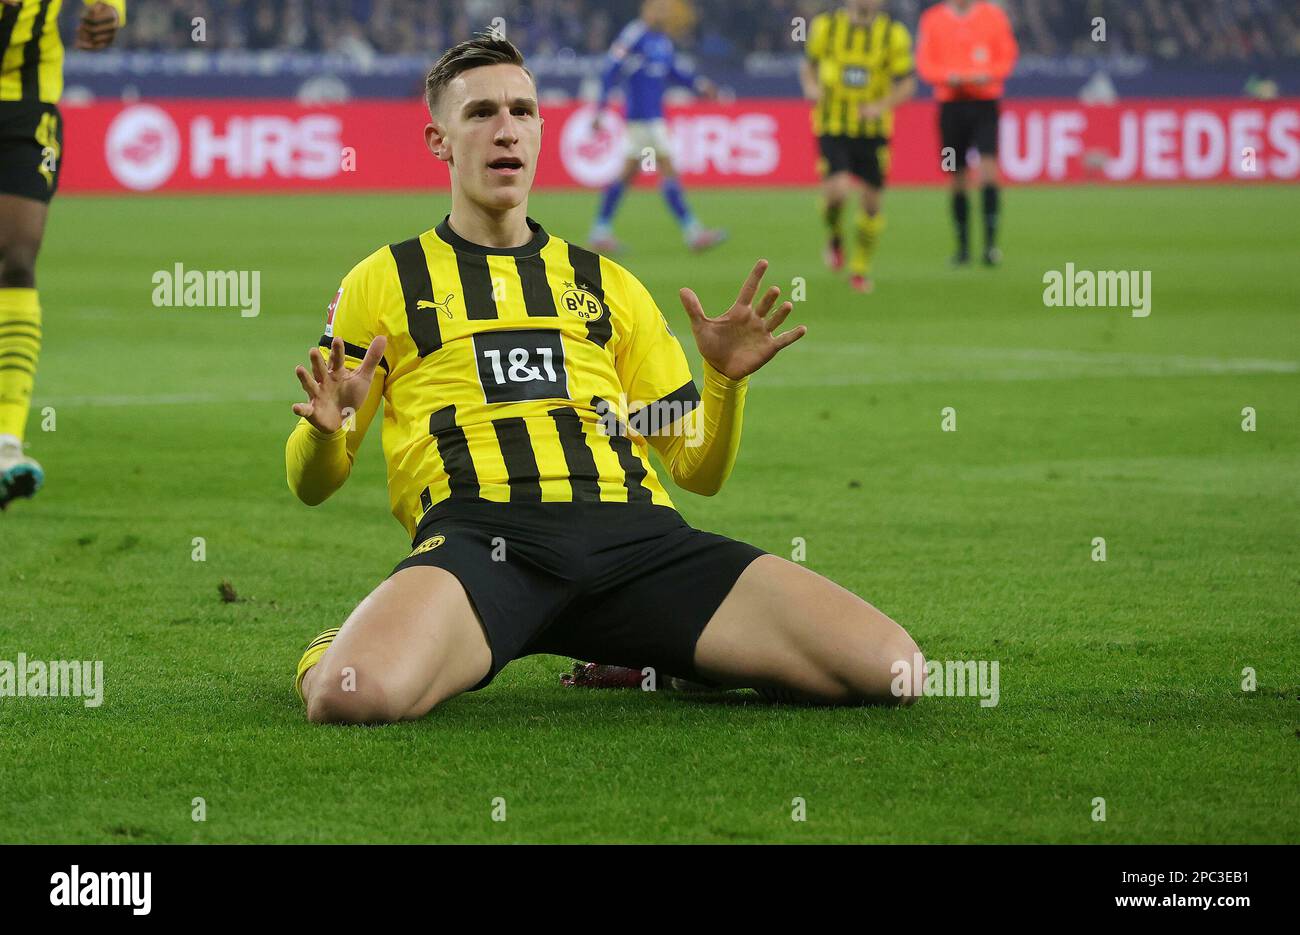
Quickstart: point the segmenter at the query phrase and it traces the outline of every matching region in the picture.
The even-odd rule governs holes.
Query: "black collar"
[[[549,242],[549,234],[533,218],[526,218],[526,223],[534,235],[529,242],[521,246],[509,248],[490,247],[470,242],[455,232],[451,227],[448,214],[435,228],[435,233],[444,241],[457,251],[481,255],[497,255],[519,257],[535,255]]]

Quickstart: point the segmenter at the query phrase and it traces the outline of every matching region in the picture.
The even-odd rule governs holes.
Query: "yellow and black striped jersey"
[[[22,0],[17,5],[0,4],[0,101],[36,101],[56,104],[62,95],[64,50],[58,28],[58,19],[63,0]],[[104,0],[117,11],[120,25],[126,25],[126,0]],[[92,5],[92,0],[86,0],[86,6]]]
[[[387,335],[387,345],[368,398],[347,440],[352,453],[383,398],[382,438],[392,512],[411,534],[430,506],[449,498],[506,502],[575,500],[672,504],[649,459],[646,435],[661,432],[698,405],[700,397],[682,348],[647,289],[619,264],[551,235],[530,218],[531,242],[518,248],[490,248],[468,242],[453,231],[448,218],[421,236],[377,250],[347,273],[331,305],[321,346],[342,337],[350,365],[356,366],[375,335]]]
[[[895,81],[906,77],[914,71],[911,36],[905,25],[880,11],[867,26],[853,24],[847,9],[818,14],[810,24],[806,51],[816,74],[820,95],[811,115],[815,135],[843,135],[853,137],[890,137],[893,127],[893,113],[889,112],[874,120],[864,120],[859,112],[859,105],[885,99]]]

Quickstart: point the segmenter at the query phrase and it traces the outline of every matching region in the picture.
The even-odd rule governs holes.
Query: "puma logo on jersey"
[[[434,301],[424,300],[417,300],[416,307],[419,309],[430,308],[444,315],[448,318],[452,318],[452,313],[448,307],[451,300],[455,297],[455,293],[450,293],[443,301],[436,301],[436,292]]]

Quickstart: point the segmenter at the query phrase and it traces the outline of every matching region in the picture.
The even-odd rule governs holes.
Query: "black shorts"
[[[849,172],[875,187],[883,188],[888,172],[889,152],[887,139],[880,137],[855,137],[831,135],[822,135],[817,138],[820,155],[819,167],[822,177],[839,172]]]
[[[983,156],[995,156],[998,151],[999,102],[995,100],[963,100],[946,102],[940,104],[939,117],[941,144],[945,155],[950,147],[955,153],[955,169],[966,168],[968,151],[973,147]],[[945,159],[940,162],[946,167],[950,163]]]
[[[413,541],[413,551],[393,571],[419,565],[442,567],[457,576],[484,625],[492,654],[491,670],[475,689],[485,687],[511,660],[531,654],[546,653],[635,668],[653,667],[661,680],[668,676],[695,678],[694,651],[700,634],[745,568],[764,551],[754,546],[690,527],[674,509],[652,504],[569,502],[510,503],[445,501],[434,506],[422,520]]]
[[[0,102],[0,193],[30,198],[48,203],[57,190],[62,161],[63,131],[61,116],[57,105],[32,101]]]

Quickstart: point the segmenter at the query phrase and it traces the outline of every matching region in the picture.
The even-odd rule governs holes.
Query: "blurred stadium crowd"
[[[192,18],[204,17],[207,49],[269,50],[278,49],[340,53],[360,57],[382,54],[423,53],[452,44],[501,16],[508,35],[530,55],[590,55],[604,52],[623,25],[638,14],[639,0],[465,0],[455,3],[424,0],[153,0],[133,5],[132,26],[118,38],[120,47],[141,50],[191,49]],[[1092,57],[1127,53],[1162,61],[1237,63],[1300,59],[1300,5],[1294,0],[1003,0],[1025,55]],[[683,43],[705,58],[740,60],[749,54],[790,52],[790,21],[795,16],[810,16],[835,4],[813,0],[695,0],[696,24]],[[888,8],[912,27],[931,0],[890,0]],[[1093,42],[1091,20],[1098,15],[1106,19],[1106,43]],[[64,16],[74,19],[81,4],[65,4]]]

